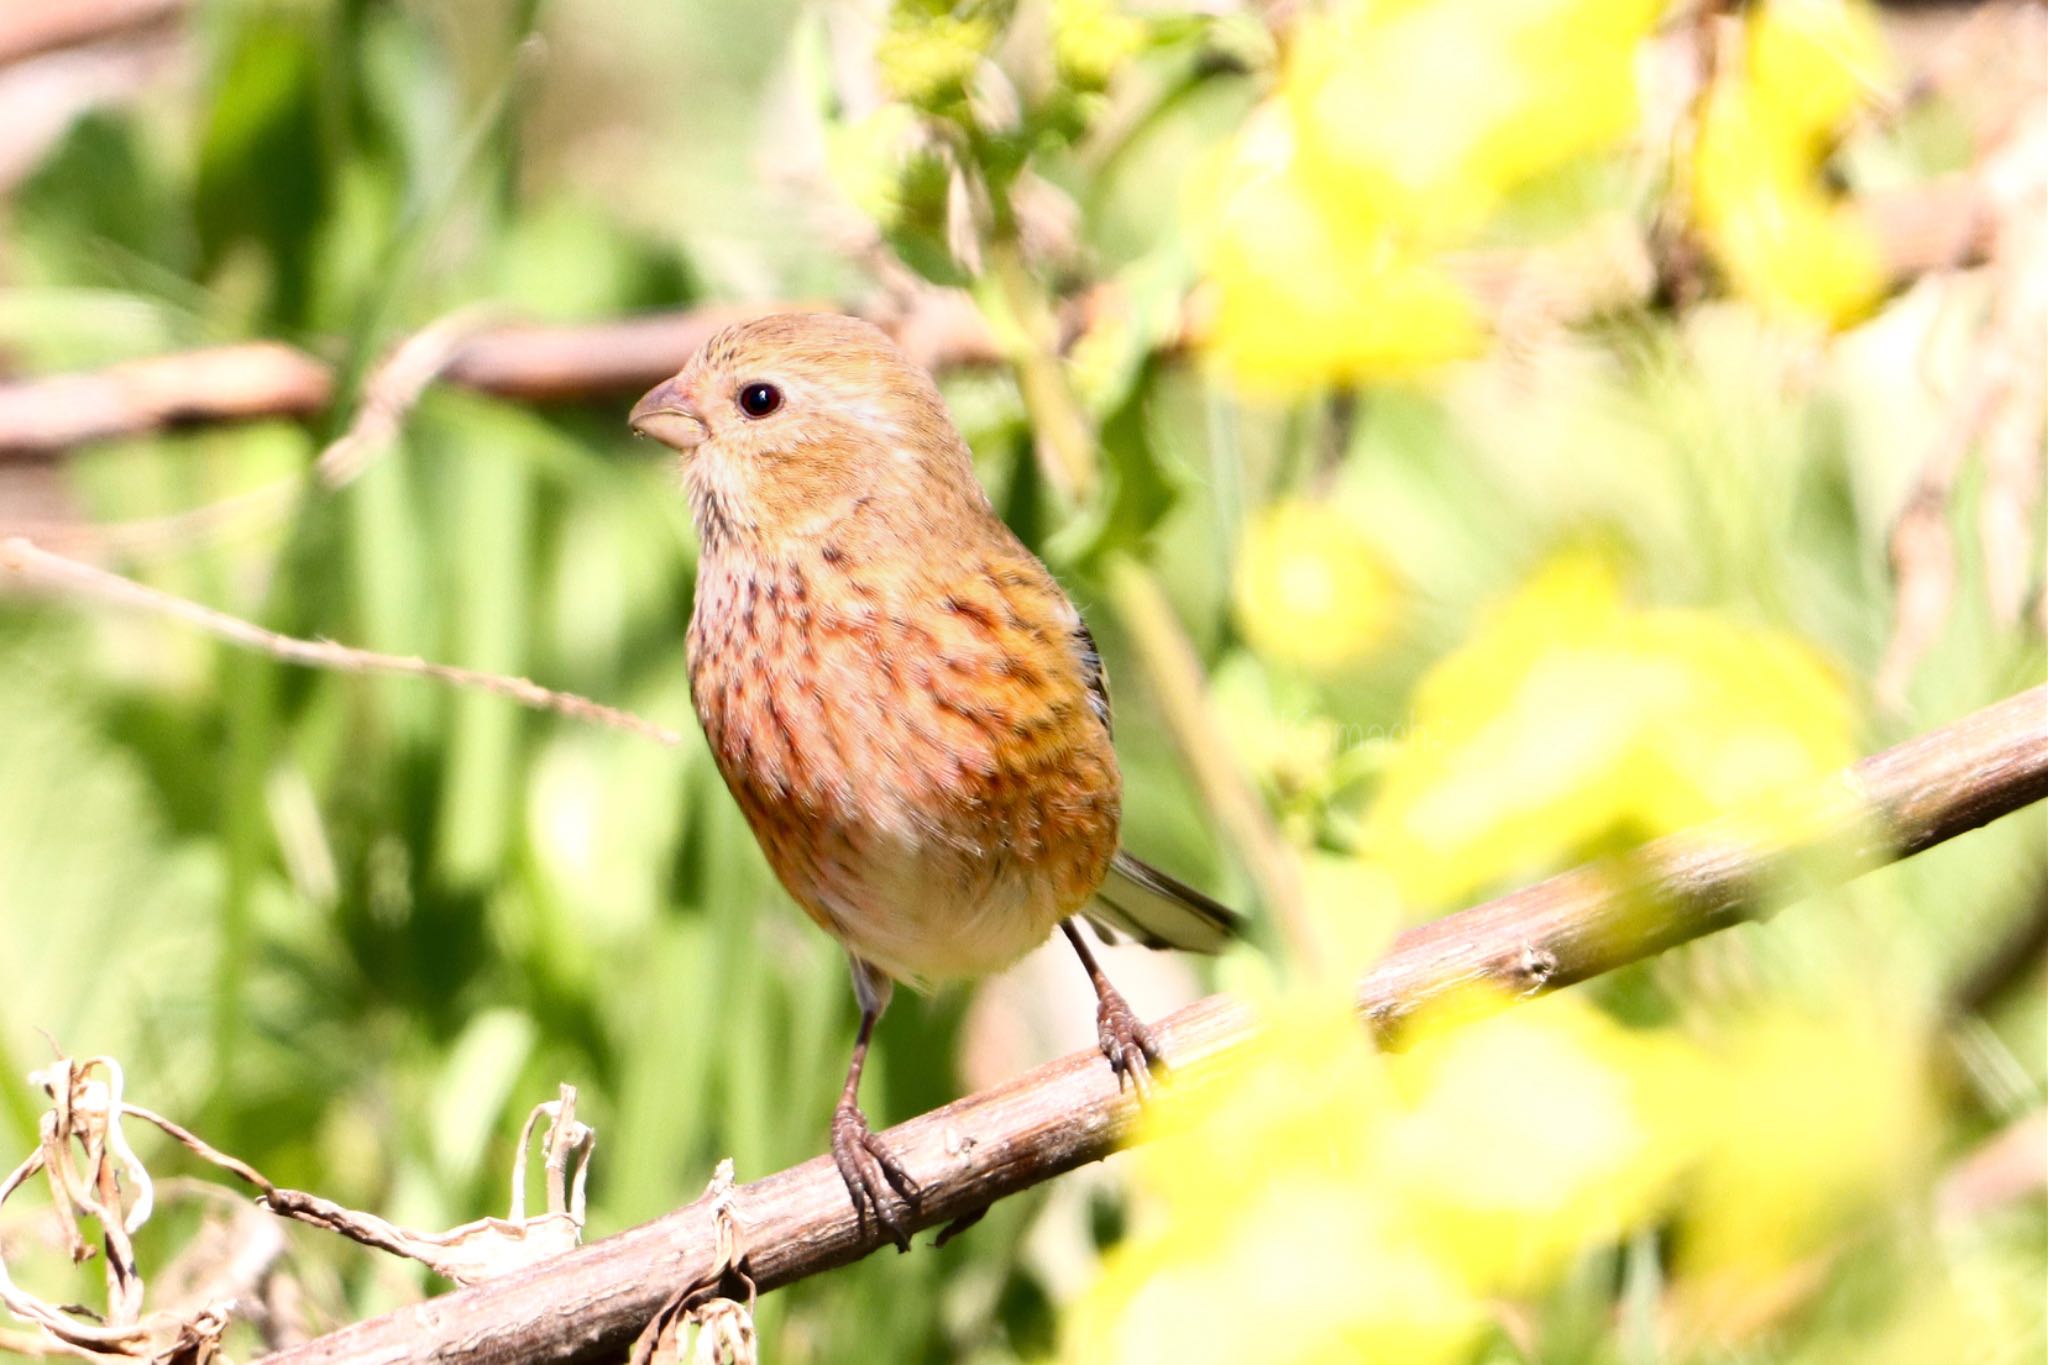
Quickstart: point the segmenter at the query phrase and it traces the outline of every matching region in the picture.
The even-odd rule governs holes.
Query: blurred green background
[[[696,1195],[723,1155],[752,1179],[820,1152],[856,1016],[842,958],[776,888],[695,733],[682,654],[695,550],[673,468],[623,430],[630,393],[529,405],[436,386],[360,478],[218,530],[106,553],[77,528],[169,515],[291,478],[350,423],[362,380],[398,339],[465,304],[563,322],[712,303],[812,298],[909,318],[944,298],[988,319],[996,355],[942,377],[999,507],[1084,604],[1116,680],[1130,847],[1261,917],[1256,943],[1215,966],[1113,961],[1149,1011],[1221,983],[1261,1001],[1362,964],[1393,929],[1698,818],[2041,681],[2040,205],[2038,10],[1872,12],[1805,0],[1698,15],[1601,0],[1412,0],[1385,6],[667,4],[641,0],[204,0],[147,29],[3,69],[0,360],[22,378],[247,338],[280,338],[334,363],[342,391],[322,415],[178,429],[0,464],[0,525],[283,632],[538,679],[684,730],[681,750],[424,682],[297,671],[156,619],[69,601],[0,596],[0,1136],[26,1154],[44,1101],[24,1080],[51,1052],[118,1057],[131,1094],[286,1183],[424,1229],[498,1212],[521,1117],[569,1080],[596,1130],[592,1233],[637,1223]],[[1985,1138],[2039,1113],[2048,1084],[2048,837],[2027,815],[1789,912],[1588,987],[1548,1064],[1612,1074],[1659,1168],[1615,1157],[1584,1188],[1635,1190],[1603,1215],[1539,1208],[1440,1247],[1393,1230],[1260,1337],[1260,1284],[1232,1269],[1301,1251],[1302,1230],[1174,1191],[1177,1170],[1091,1172],[1006,1204],[945,1252],[874,1258],[760,1301],[764,1360],[1267,1359],[1574,1362],[2038,1359],[2048,1226],[2039,1186],[1955,1214],[1944,1184]],[[1084,982],[1057,962],[1074,1018],[1049,1020],[1028,986],[897,999],[868,1072],[868,1112],[895,1121],[1090,1038]],[[1995,166],[2022,186],[1970,268],[1894,271],[1857,205]],[[1180,751],[1220,748],[1251,780],[1337,962],[1303,963]],[[427,1277],[299,1228],[284,1265],[310,1332],[403,1302]],[[1171,735],[1118,573],[1149,565],[1210,679],[1209,729]],[[1477,1084],[1458,1130],[1495,1135],[1449,1182],[1552,1178],[1506,1074]],[[1893,527],[1929,480],[1953,578],[1918,656],[1887,667],[1907,580],[1938,581],[1944,554],[1897,563]],[[92,1299],[90,1271],[67,1282],[26,1195],[0,1218],[9,1265],[49,1300]],[[1078,502],[1033,449],[1048,412],[1078,412],[1101,437]],[[1421,1268],[1449,1308],[1427,1333],[1345,1289]],[[1367,1223],[1427,1178],[1320,1165]],[[1718,85],[1694,100],[1672,60],[1718,42]],[[153,1224],[144,1269],[174,1257],[193,1215]],[[1482,1264],[1542,1223],[1541,1247],[1504,1278]],[[1598,1153],[1613,1131],[1565,1128],[1556,1149]],[[2014,372],[1974,418],[1975,375]]]

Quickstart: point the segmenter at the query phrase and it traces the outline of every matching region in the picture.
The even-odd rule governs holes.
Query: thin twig
[[[59,3],[35,3],[31,2],[0,7],[0,66],[73,47],[105,41],[168,22],[182,15],[190,6],[190,0],[63,0]]]
[[[637,734],[672,747],[682,743],[679,733],[638,715],[577,695],[543,687],[529,680],[426,661],[418,657],[381,654],[322,640],[305,640],[279,634],[245,620],[116,574],[42,549],[24,537],[0,539],[0,582],[10,575],[27,586],[165,617],[291,664],[346,672],[417,677],[502,696],[534,709],[546,710]]]
[[[1297,962],[1307,965],[1335,962],[1324,927],[1307,902],[1298,858],[1255,784],[1225,740],[1227,729],[1215,709],[1200,659],[1155,572],[1126,555],[1117,555],[1107,565],[1108,597],[1142,662],[1152,696],[1203,803],[1239,853],[1258,890],[1262,908],[1271,915]]]
[[[464,349],[501,311],[481,304],[457,310],[404,338],[378,366],[364,385],[359,409],[345,433],[326,447],[315,462],[314,473],[323,487],[332,492],[355,480],[396,438],[407,415],[431,383],[451,367]]]
[[[1837,880],[1928,848],[2048,796],[2048,686],[2024,693],[1864,761],[1813,791],[1796,828],[1779,820],[1774,839],[1743,820],[1725,822],[1660,840],[1621,863],[1592,865],[1406,933],[1356,987],[1356,1006],[1383,1036],[1396,1040],[1400,1023],[1432,1002],[1479,985],[1527,996],[1579,981],[1764,913],[1784,895],[1794,862],[1814,879]],[[858,1259],[886,1243],[879,1229],[856,1218],[828,1156],[731,1191],[724,1206],[706,1198],[649,1223],[479,1287],[395,1311],[269,1357],[270,1365],[432,1359],[448,1365],[615,1360],[680,1286],[703,1283],[721,1262],[720,1207],[728,1207],[746,1239],[740,1267],[763,1292]],[[919,1179],[924,1193],[909,1219],[918,1228],[940,1225],[1103,1156],[1134,1136],[1137,1106],[1091,1049],[891,1129],[884,1139]],[[1170,1060],[1180,1066],[1243,1043],[1257,1025],[1247,1007],[1218,995],[1198,1002],[1155,1026]]]
[[[447,370],[465,345],[497,315],[497,310],[476,306],[457,310],[399,341],[363,382],[358,408],[347,429],[325,447],[306,470],[245,492],[176,513],[114,522],[0,523],[0,535],[20,535],[60,554],[135,557],[182,549],[233,529],[247,531],[285,518],[311,485],[333,494],[363,475],[394,443],[407,416],[432,382]]]

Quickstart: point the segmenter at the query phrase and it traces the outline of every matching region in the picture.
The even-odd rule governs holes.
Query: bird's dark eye
[[[741,389],[738,402],[743,412],[750,418],[761,418],[770,415],[782,405],[783,397],[781,390],[772,384],[756,382],[746,385]]]

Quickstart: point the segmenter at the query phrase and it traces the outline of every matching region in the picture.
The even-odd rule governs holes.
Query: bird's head
[[[683,370],[645,395],[631,412],[632,429],[679,451],[697,528],[708,549],[733,539],[768,549],[819,535],[852,517],[885,524],[906,535],[966,511],[988,513],[968,452],[929,376],[911,362],[881,329],[859,319],[827,313],[771,315],[730,327],[713,336]]]

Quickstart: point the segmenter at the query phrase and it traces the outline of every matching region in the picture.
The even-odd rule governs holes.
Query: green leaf
[[[235,26],[221,55],[201,138],[197,192],[197,220],[204,268],[216,272],[237,248],[256,247],[270,282],[268,313],[279,323],[296,324],[307,320],[317,227],[328,209],[330,172],[317,104],[323,56],[303,7],[263,9]]]
[[[499,1129],[499,1121],[533,1049],[538,1030],[532,1020],[516,1010],[500,1009],[483,1012],[471,1020],[452,1047],[437,1079],[431,1107],[433,1157],[438,1172],[452,1187],[463,1187],[478,1174],[486,1147]]]
[[[187,208],[161,165],[152,161],[137,126],[125,115],[97,111],[80,119],[46,159],[14,192],[13,204],[26,257],[42,266],[51,278],[73,286],[90,285],[158,292],[167,275],[175,277],[190,269],[193,244],[186,229]]]
[[[1050,538],[1049,551],[1057,559],[1087,568],[1108,552],[1135,547],[1144,541],[1175,503],[1176,488],[1163,463],[1147,411],[1148,399],[1160,362],[1151,357],[1142,364],[1138,380],[1101,428],[1099,441],[1104,487],[1096,502]]]

